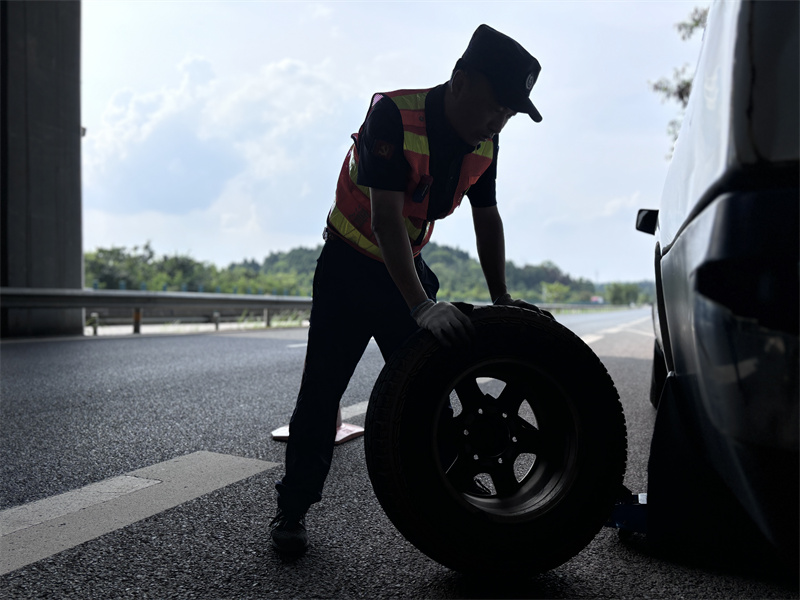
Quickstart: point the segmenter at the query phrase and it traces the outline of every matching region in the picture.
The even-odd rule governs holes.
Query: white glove
[[[475,332],[472,322],[466,315],[452,304],[445,302],[436,302],[429,299],[413,309],[410,313],[420,328],[430,331],[440,344],[448,348],[460,343],[469,343]]]
[[[532,304],[519,299],[512,299],[510,294],[506,293],[494,300],[494,305],[515,306],[536,312],[545,316],[553,320],[555,320],[551,313]]]

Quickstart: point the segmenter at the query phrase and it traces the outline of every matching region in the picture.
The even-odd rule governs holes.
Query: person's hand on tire
[[[411,314],[420,328],[430,331],[441,345],[449,348],[461,343],[469,343],[475,331],[470,318],[452,304],[447,302],[436,302],[429,299],[413,309]]]
[[[540,308],[533,304],[524,301],[520,299],[513,299],[507,292],[494,300],[494,305],[505,306],[515,306],[536,312],[545,316],[553,320],[555,320],[553,316],[550,312]]]

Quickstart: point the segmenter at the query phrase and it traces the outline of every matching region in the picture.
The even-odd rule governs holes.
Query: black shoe
[[[307,548],[309,544],[308,536],[305,527],[305,515],[298,518],[293,518],[288,516],[279,508],[277,514],[270,523],[272,546],[280,552],[290,554],[298,554],[304,552]]]

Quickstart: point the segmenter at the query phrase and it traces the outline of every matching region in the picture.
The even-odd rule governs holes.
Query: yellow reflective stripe
[[[410,240],[413,244],[420,236],[423,230],[414,226],[410,219],[406,217],[405,221],[406,229]],[[429,225],[427,221],[425,231],[426,232]]]
[[[430,155],[428,140],[427,136],[417,134],[406,131],[404,133],[404,149],[409,151],[428,156]]]
[[[479,145],[473,152],[473,154],[491,159],[493,158],[493,154],[494,142],[487,142]]]
[[[329,216],[329,220],[336,230],[344,237],[355,244],[360,248],[382,259],[382,256],[379,247],[360,232],[348,221],[343,213],[334,205]]]
[[[425,99],[427,92],[412,94],[392,97],[392,99],[401,110],[420,110],[425,108]]]
[[[357,163],[355,159],[355,152],[351,150],[349,164],[349,174],[350,178],[354,185],[356,185],[362,193],[368,197],[370,197],[369,189],[368,187],[357,184],[358,167]]]
[[[379,246],[374,243],[347,220],[345,216],[338,207],[334,205],[329,215],[330,222],[336,230],[344,237],[355,244],[360,248],[381,259],[382,261],[382,255]],[[405,224],[411,243],[420,238],[423,230],[414,226],[408,218],[405,218]],[[431,224],[426,222],[424,233],[426,234]]]

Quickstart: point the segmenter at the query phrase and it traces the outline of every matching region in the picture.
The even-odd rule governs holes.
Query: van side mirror
[[[636,225],[636,230],[653,235],[655,233],[657,225],[659,211],[656,209],[640,209],[637,214]]]

